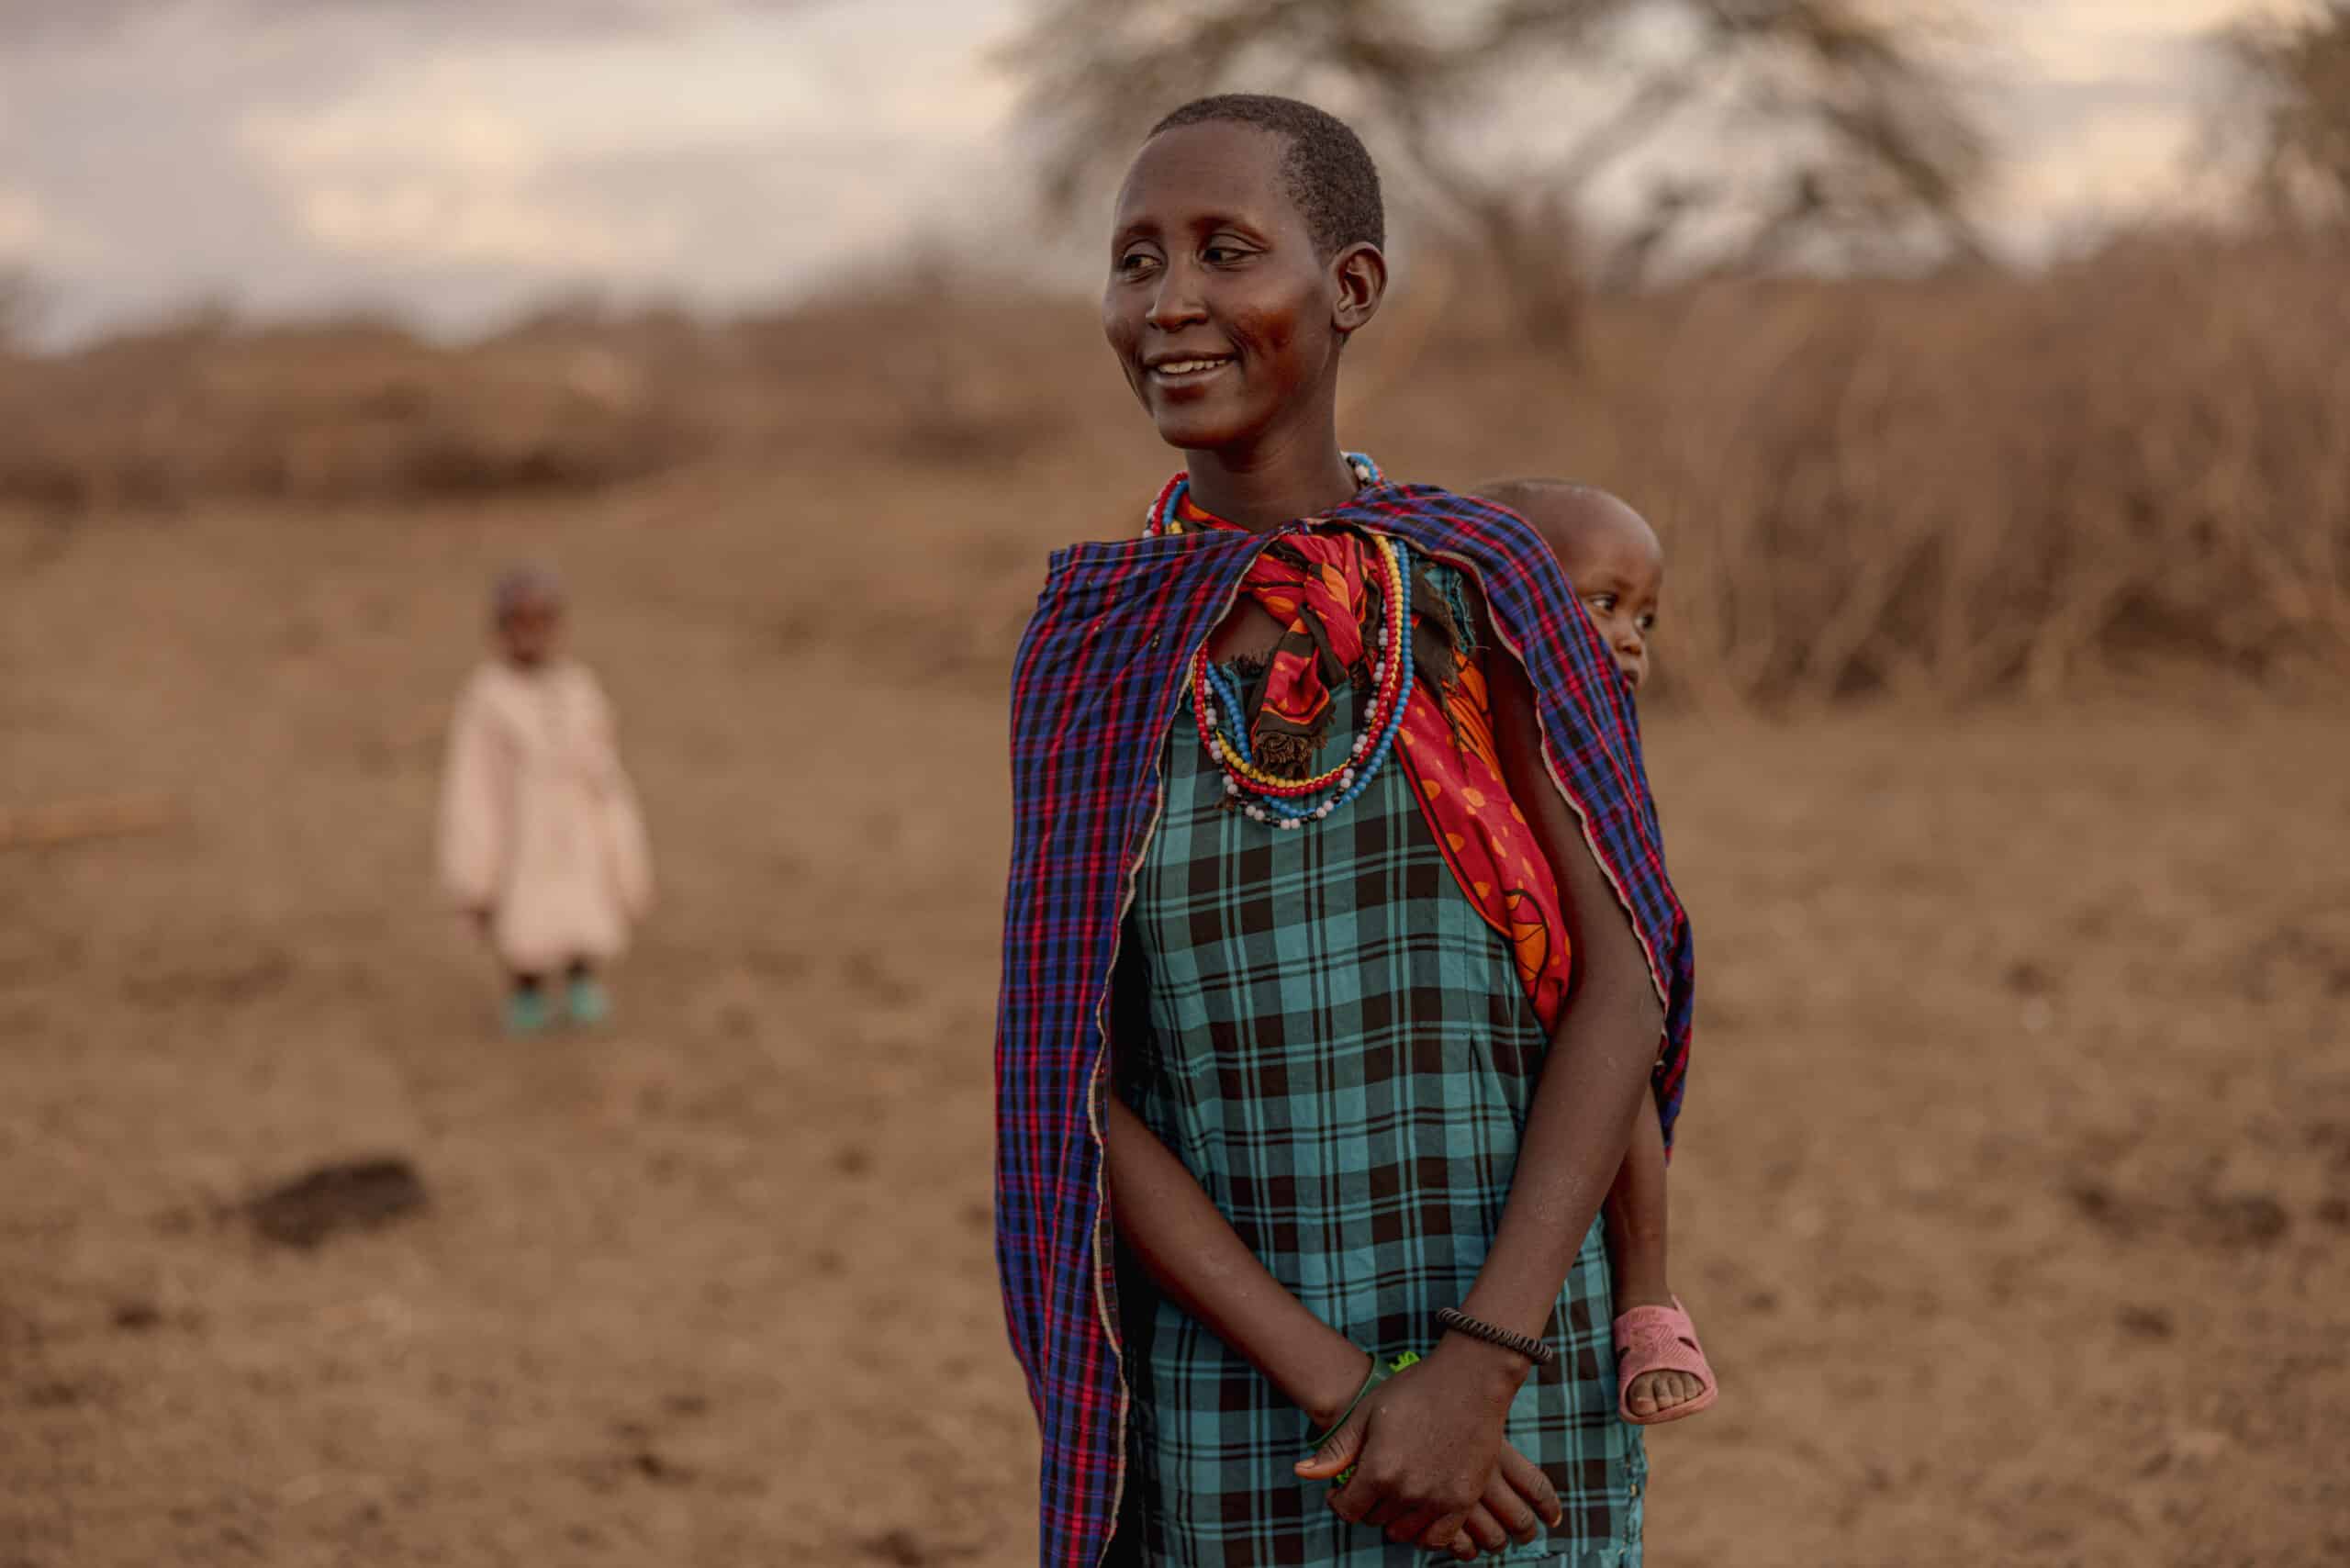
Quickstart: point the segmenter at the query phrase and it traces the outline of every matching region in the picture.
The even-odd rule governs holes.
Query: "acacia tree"
[[[1408,202],[1494,265],[1522,330],[1571,347],[1591,284],[1636,282],[1673,256],[1753,265],[1865,262],[1976,248],[1967,201],[1985,167],[1985,141],[1960,95],[1931,57],[1923,14],[1896,15],[1882,0],[1042,0],[1004,59],[1024,80],[1024,116],[1046,151],[1047,198],[1064,213],[1093,193],[1158,114],[1205,92],[1258,89],[1309,97],[1362,129]]]
[[[2350,223],[2350,0],[2311,0],[2301,16],[2253,17],[2221,32],[2220,45],[2234,69],[2236,91],[2230,108],[2249,168],[2251,191],[2270,217],[2294,225],[2335,226]]]

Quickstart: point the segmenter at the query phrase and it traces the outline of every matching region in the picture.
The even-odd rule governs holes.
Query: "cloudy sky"
[[[1019,0],[0,0],[0,268],[39,280],[43,336],[61,341],[204,297],[275,312],[386,304],[460,331],[553,290],[586,287],[717,305],[800,292],[909,252],[926,225],[1076,264],[1071,241],[1040,241],[1021,211],[1026,187],[1010,121],[1017,93],[995,47],[1033,6]],[[1972,0],[1980,80],[2009,155],[1991,213],[2008,243],[2027,254],[2096,218],[2167,197],[2204,88],[2197,39],[2248,0]]]

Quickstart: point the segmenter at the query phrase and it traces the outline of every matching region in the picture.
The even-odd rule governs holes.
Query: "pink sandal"
[[[1715,1404],[1718,1393],[1716,1379],[1698,1343],[1694,1325],[1675,1296],[1672,1307],[1649,1305],[1633,1308],[1614,1319],[1613,1335],[1617,1352],[1619,1415],[1626,1423],[1641,1426],[1662,1424],[1699,1413]],[[1628,1390],[1637,1377],[1659,1371],[1683,1372],[1695,1376],[1702,1384],[1699,1394],[1684,1402],[1647,1417],[1635,1415],[1628,1406]]]

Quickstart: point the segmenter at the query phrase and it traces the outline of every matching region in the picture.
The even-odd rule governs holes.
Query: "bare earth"
[[[0,806],[151,794],[177,814],[159,831],[0,854],[0,1565],[1023,1563],[1033,1556],[1034,1427],[1002,1333],[990,1249],[990,1033],[1004,835],[1002,674],[1049,543],[1122,530],[1167,465],[1134,444],[1003,475],[846,470],[819,488],[772,475],[701,473],[582,502],[294,515],[248,509],[0,528]],[[1666,711],[1651,719],[1651,766],[1700,941],[1702,997],[1693,1094],[1675,1177],[1677,1275],[1726,1385],[1716,1412],[1654,1435],[1653,1564],[2314,1564],[2350,1562],[2350,726],[2342,713],[2240,699],[2112,700],[1956,717],[1875,711],[1777,727]],[[531,553],[562,560],[579,600],[578,646],[613,689],[655,834],[666,901],[621,973],[612,1032],[517,1046],[495,1035],[488,966],[432,897],[428,846],[442,722],[476,644],[478,586],[493,565]],[[303,1252],[263,1241],[236,1205],[321,1160],[384,1155],[412,1161],[429,1206]]]

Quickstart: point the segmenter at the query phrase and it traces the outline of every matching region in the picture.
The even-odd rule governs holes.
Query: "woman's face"
[[[1103,309],[1104,331],[1131,386],[1167,443],[1192,451],[1249,448],[1311,408],[1333,382],[1349,289],[1340,280],[1345,266],[1319,259],[1305,220],[1288,193],[1279,170],[1285,144],[1278,133],[1230,122],[1205,122],[1166,130],[1145,145],[1129,171],[1117,202]]]

